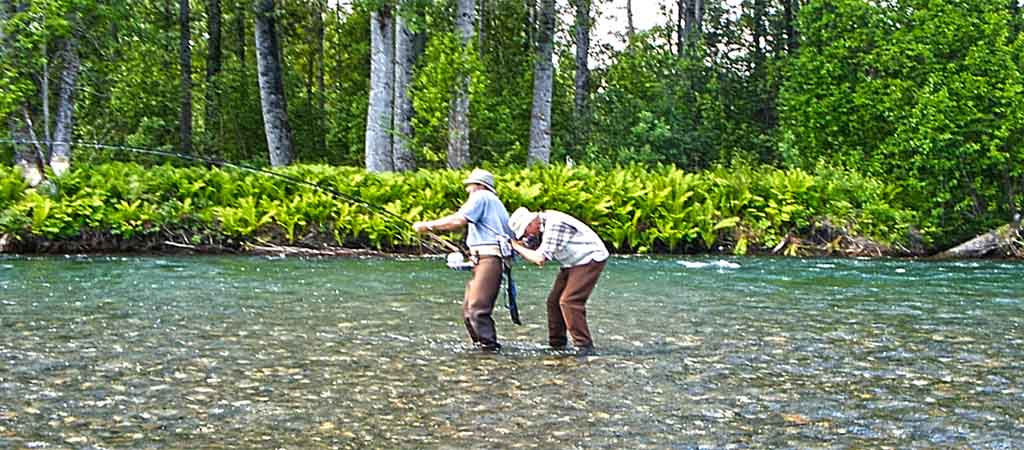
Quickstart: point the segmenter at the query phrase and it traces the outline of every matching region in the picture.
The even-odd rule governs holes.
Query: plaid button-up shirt
[[[594,261],[603,261],[607,259],[609,254],[600,238],[586,225],[569,215],[556,211],[549,210],[540,214],[543,235],[541,243],[537,250],[548,260],[558,261],[562,267],[570,267],[588,263]]]
[[[541,224],[544,231],[543,239],[537,251],[544,255],[548,260],[555,260],[555,255],[562,252],[568,244],[573,235],[577,233],[576,229],[567,223],[558,221],[549,221],[553,223]]]

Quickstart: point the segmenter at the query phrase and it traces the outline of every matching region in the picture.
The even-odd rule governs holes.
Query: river
[[[460,318],[462,289],[470,274],[448,270],[441,260],[413,258],[111,257],[7,257],[0,259],[0,448],[748,448],[1024,448],[1024,264],[1007,262],[768,258],[616,257],[610,262],[587,308],[598,354],[587,357],[547,350],[544,299],[558,268],[515,267],[523,327],[512,324],[504,307],[494,313],[503,350],[497,355],[476,353],[470,346]]]

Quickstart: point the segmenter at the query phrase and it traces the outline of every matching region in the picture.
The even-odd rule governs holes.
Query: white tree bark
[[[394,171],[394,162],[392,141],[395,63],[394,58],[394,21],[393,12],[390,6],[383,5],[371,13],[370,22],[371,46],[371,65],[369,103],[367,113],[365,147],[365,161],[366,169],[371,172]]]
[[[546,164],[550,162],[551,143],[551,108],[554,70],[552,61],[554,28],[555,24],[554,0],[542,0],[542,8],[540,16],[541,22],[540,26],[534,75],[533,96],[533,102],[531,115],[530,144],[527,162],[530,165],[541,163]]]
[[[276,21],[274,17],[275,0],[257,0],[256,11],[255,39],[260,93],[264,125],[271,165],[275,167],[286,166],[292,162],[293,156],[291,137],[287,114],[287,104],[284,89],[278,41],[276,30]]]
[[[404,19],[404,11],[396,16],[395,53],[394,113],[394,125],[393,146],[394,168],[399,171],[415,170],[415,156],[411,147],[413,107],[412,100],[409,90],[413,79],[413,70],[416,60],[416,55],[414,51],[414,34]],[[403,0],[402,5],[407,6],[413,3],[408,0]]]
[[[50,165],[55,174],[59,176],[66,172],[70,167],[71,153],[70,143],[73,138],[75,99],[75,93],[81,65],[78,50],[77,35],[73,34],[65,40],[61,56],[64,65],[60,78],[58,106],[54,136],[55,141],[51,158]]]
[[[469,94],[471,79],[469,74],[463,74],[457,82],[456,91],[449,118],[448,167],[453,168],[462,168],[469,165],[470,159],[469,146],[470,128],[469,119],[470,103]],[[462,41],[463,51],[467,51],[474,34],[475,10],[475,0],[457,0],[456,21],[456,30]]]
[[[11,118],[10,126],[14,140],[23,143],[15,145],[15,164],[21,167],[23,179],[32,187],[39,185],[44,179],[43,150],[39,143],[38,137],[34,131],[32,120],[27,105],[21,109],[23,122],[19,123],[15,118]]]

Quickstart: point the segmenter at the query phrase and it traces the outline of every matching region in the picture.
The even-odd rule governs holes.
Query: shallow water
[[[544,299],[557,269],[516,268],[524,326],[513,326],[503,308],[496,311],[499,336],[505,347],[499,356],[474,353],[460,320],[462,289],[470,274],[451,271],[438,259],[275,259],[240,257],[0,258],[0,448],[881,448],[1024,448],[1024,265],[1004,262],[925,262],[900,260],[617,258],[610,263],[587,308],[599,355],[583,358],[547,350]]]

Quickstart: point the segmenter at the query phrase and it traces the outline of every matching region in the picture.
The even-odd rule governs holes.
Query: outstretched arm
[[[512,248],[526,260],[539,266],[543,266],[547,259],[541,252],[527,248],[520,241],[512,240],[511,243]]]
[[[467,219],[460,214],[456,213],[435,220],[416,222],[413,225],[413,229],[419,233],[425,233],[433,231],[447,231],[457,229],[466,226],[468,222]]]

